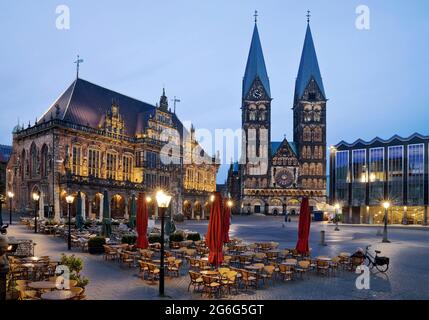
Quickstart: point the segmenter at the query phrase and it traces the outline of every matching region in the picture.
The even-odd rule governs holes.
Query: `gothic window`
[[[317,164],[316,174],[319,175],[323,175],[323,166],[320,162],[319,164]]]
[[[313,163],[311,163],[309,169],[309,175],[315,175],[315,164]]]
[[[251,121],[255,121],[256,119],[256,111],[249,111],[249,120]]]
[[[260,110],[259,116],[259,120],[261,121],[265,121],[266,119],[266,111],[262,110],[261,112]]]
[[[127,181],[131,181],[132,179],[133,160],[131,156],[127,155],[124,155],[123,158],[123,180]]]
[[[303,159],[307,159],[307,147],[303,147],[302,150],[302,157]]]
[[[322,141],[322,129],[320,127],[316,127],[314,130],[313,136],[313,140],[318,142]]]
[[[304,113],[304,121],[306,122],[310,122],[312,119],[312,112],[307,110],[305,110]]]
[[[136,167],[143,167],[144,165],[144,151],[140,151],[142,150],[136,152]]]
[[[305,128],[304,126],[303,135],[303,140],[306,141],[311,141],[311,131],[310,127],[306,126]]]
[[[37,156],[38,158],[37,152],[37,148],[35,144],[34,143],[31,145],[30,152],[30,175],[31,177],[35,177],[38,173],[38,161]]]
[[[313,114],[313,118],[315,122],[320,122],[321,120],[321,111],[319,110],[315,110]]]
[[[304,163],[302,169],[302,174],[304,175],[308,175],[309,171],[309,167],[307,163]]]
[[[117,156],[115,153],[109,152],[107,154],[107,160],[106,175],[107,179],[111,179],[116,180],[117,176],[116,174],[117,168]]]
[[[71,167],[72,174],[77,175],[81,175],[82,155],[82,147],[78,145],[74,145],[72,148],[72,169]]]
[[[26,162],[27,161],[26,157],[26,153],[25,148],[22,152],[20,162],[20,168],[21,178],[24,178],[27,173]]]
[[[88,174],[93,177],[98,178],[100,177],[100,168],[101,164],[100,157],[100,150],[90,149],[88,151]]]
[[[41,173],[42,177],[46,177],[48,173],[49,160],[48,155],[48,148],[46,144],[44,144],[41,150]]]

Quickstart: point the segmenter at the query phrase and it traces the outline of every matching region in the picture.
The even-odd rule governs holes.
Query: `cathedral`
[[[299,212],[300,202],[303,196],[308,196],[313,210],[323,208],[326,202],[326,106],[327,100],[319,67],[308,16],[307,27],[302,54],[295,86],[293,105],[293,141],[289,141],[285,138],[281,141],[271,141],[271,114],[272,98],[268,73],[266,67],[256,19],[242,86],[242,128],[243,136],[241,162],[231,164],[228,174],[227,185],[228,191],[239,205],[234,213],[251,214],[294,214]]]

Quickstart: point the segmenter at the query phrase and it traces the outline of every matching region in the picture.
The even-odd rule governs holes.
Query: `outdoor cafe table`
[[[29,287],[33,289],[40,290],[51,290],[56,288],[56,282],[50,281],[39,281],[35,282],[32,282],[28,284]]]
[[[42,294],[41,297],[44,300],[67,300],[71,299],[76,295],[69,290],[56,290],[58,291],[53,291]]]
[[[330,262],[332,259],[328,257],[320,256],[316,258],[316,260]]]
[[[202,275],[211,276],[218,276],[219,274],[219,272],[217,271],[208,270],[205,270],[200,272]]]
[[[259,272],[264,268],[263,266],[249,265],[244,267],[246,268],[245,269],[255,272]]]

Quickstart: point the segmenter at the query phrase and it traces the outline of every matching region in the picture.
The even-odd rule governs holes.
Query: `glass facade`
[[[389,146],[388,149],[388,196],[393,204],[401,205],[403,202],[403,191],[404,169],[404,146]]]
[[[357,223],[384,224],[385,210],[381,204],[387,199],[391,204],[387,214],[389,224],[410,224],[423,225],[427,223],[429,207],[428,183],[429,137],[417,136],[407,140],[402,138],[383,141],[376,139],[370,143],[356,143],[356,147],[348,145],[339,145],[332,155],[332,175],[331,204],[338,202],[342,205],[346,222]]]
[[[424,144],[417,144],[413,145],[409,145],[408,148],[408,202],[409,203],[422,205],[424,202]]]
[[[349,180],[349,151],[339,151],[336,153],[335,164],[335,183],[336,187],[335,190],[335,197],[338,202],[347,203],[349,200],[348,186]]]
[[[383,147],[379,148],[373,148],[369,150],[369,204],[379,204],[384,198],[384,183],[385,179],[384,160],[384,153],[385,151]]]
[[[352,205],[356,206],[365,205],[365,198],[367,175],[368,175],[366,163],[366,149],[360,149],[358,150],[352,150]]]

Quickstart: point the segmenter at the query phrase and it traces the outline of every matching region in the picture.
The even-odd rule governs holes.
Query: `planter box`
[[[88,253],[93,254],[100,254],[104,253],[104,247],[88,247]]]

